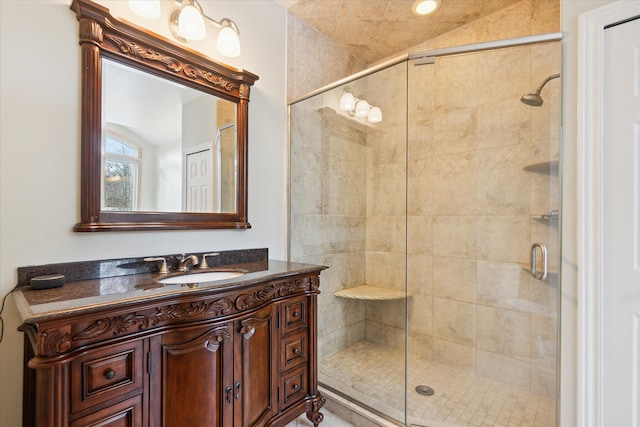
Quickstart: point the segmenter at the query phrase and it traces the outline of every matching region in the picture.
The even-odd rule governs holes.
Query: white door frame
[[[578,16],[578,70],[577,165],[578,206],[577,213],[577,252],[578,256],[577,325],[577,425],[584,427],[602,427],[602,390],[603,386],[602,353],[603,254],[603,148],[604,34],[605,27],[640,14],[640,2],[620,0],[589,11]]]

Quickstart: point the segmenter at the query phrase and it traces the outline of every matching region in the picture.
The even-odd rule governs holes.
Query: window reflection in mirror
[[[236,104],[188,87],[103,58],[102,71],[103,84],[102,88],[102,209],[111,211],[232,213],[236,211],[237,139],[235,122]]]

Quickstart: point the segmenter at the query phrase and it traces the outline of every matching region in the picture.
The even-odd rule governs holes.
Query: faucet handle
[[[211,253],[203,254],[201,263],[200,264],[198,268],[201,269],[205,269],[209,268],[206,259],[207,256],[219,256],[219,253],[215,252],[217,253]]]
[[[162,261],[162,264],[159,270],[160,275],[161,274],[166,274],[170,273],[167,267],[166,259],[162,257],[147,257],[149,258],[144,258],[144,261],[148,262],[155,261]]]

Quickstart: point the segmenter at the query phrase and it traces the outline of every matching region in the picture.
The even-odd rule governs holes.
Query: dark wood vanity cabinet
[[[185,293],[148,303],[141,302],[126,308],[101,309],[81,315],[73,315],[21,326],[30,340],[25,378],[25,426],[51,427],[118,426],[208,427],[283,426],[304,412],[316,426],[323,420],[320,412],[324,399],[317,390],[316,349],[318,273],[237,288],[233,291]]]

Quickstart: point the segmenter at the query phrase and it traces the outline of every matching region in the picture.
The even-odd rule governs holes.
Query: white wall
[[[225,1],[200,0],[205,12],[214,18],[231,17],[240,28],[243,52],[240,57],[223,61],[261,76],[252,88],[249,116],[249,220],[254,227],[250,230],[223,230],[148,232],[73,233],[72,228],[79,218],[80,158],[80,48],[78,44],[78,25],[74,14],[69,8],[70,1],[50,0],[39,1],[17,0],[1,0],[0,8],[0,297],[9,292],[17,282],[16,267],[61,262],[182,252],[268,247],[272,258],[285,259],[285,233],[286,215],[285,182],[286,106],[285,98],[286,50],[286,11],[274,2],[261,0]],[[22,335],[16,331],[20,319],[10,296],[2,316],[5,321],[5,335],[0,347],[0,427],[20,426],[22,398]],[[215,46],[215,33],[192,48]]]

